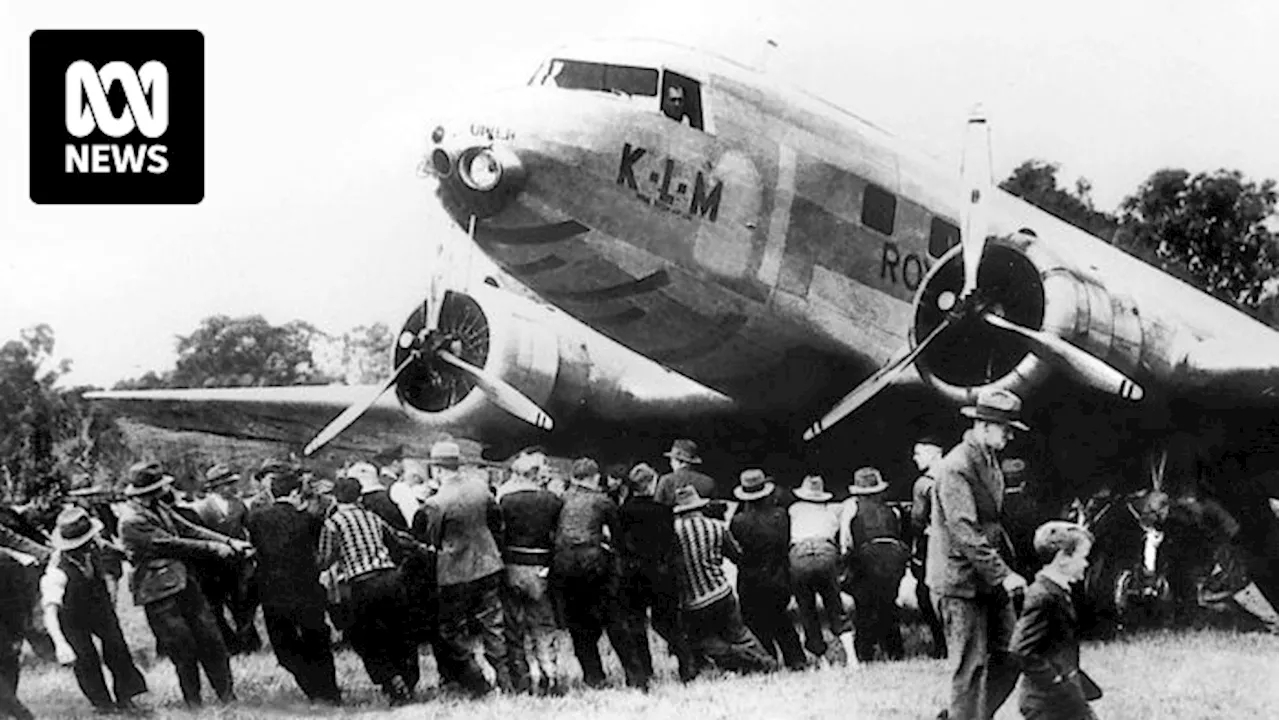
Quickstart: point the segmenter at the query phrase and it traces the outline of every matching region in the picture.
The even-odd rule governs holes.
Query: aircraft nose
[[[440,182],[439,191],[452,206],[467,214],[483,218],[498,214],[524,189],[528,176],[526,165],[520,158],[520,149],[515,144],[515,132],[510,126],[493,120],[511,117],[508,95],[497,98],[478,98],[464,109],[462,114],[429,125],[426,155],[421,167],[423,173],[437,178]],[[508,107],[496,105],[495,100],[508,100]]]

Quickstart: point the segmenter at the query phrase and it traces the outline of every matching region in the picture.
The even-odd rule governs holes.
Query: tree
[[[1074,192],[1059,187],[1056,174],[1059,169],[1057,164],[1036,160],[1027,160],[1013,170],[1009,177],[999,184],[1000,188],[1073,225],[1109,242],[1115,234],[1118,224],[1114,216],[1096,209],[1091,197],[1091,184],[1084,178],[1077,179]]]
[[[137,383],[161,380],[170,387],[231,387],[327,383],[329,378],[316,369],[311,349],[312,340],[320,332],[308,323],[294,320],[282,326],[271,325],[260,315],[233,318],[223,315],[205,318],[192,335],[179,337],[177,343],[178,359],[172,375],[140,378]]]
[[[392,335],[386,323],[379,322],[369,326],[357,326],[343,335],[343,363],[345,371],[344,376],[347,384],[373,384],[385,381],[391,374],[391,357]]]
[[[1274,291],[1267,293],[1277,273],[1277,232],[1273,230],[1277,199],[1276,181],[1269,179],[1259,183],[1245,179],[1241,172],[1224,170],[1193,175],[1183,169],[1166,169],[1155,172],[1121,204],[1121,227],[1116,244],[1141,259],[1259,317],[1274,317]]]

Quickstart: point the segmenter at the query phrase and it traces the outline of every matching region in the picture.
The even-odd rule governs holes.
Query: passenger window
[[[883,189],[873,185],[868,185],[864,192],[861,219],[862,224],[886,235],[893,235],[896,211],[896,197],[892,194]]]
[[[695,80],[671,71],[664,71],[660,111],[669,118],[699,130],[704,129],[700,84]]]
[[[960,242],[960,229],[944,219],[934,217],[931,223],[928,252],[931,257],[938,258]]]

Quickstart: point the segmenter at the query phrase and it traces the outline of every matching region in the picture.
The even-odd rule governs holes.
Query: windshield
[[[531,85],[551,86],[568,89],[591,90],[638,96],[657,97],[659,72],[655,69],[572,60],[553,59],[542,67],[531,81]]]

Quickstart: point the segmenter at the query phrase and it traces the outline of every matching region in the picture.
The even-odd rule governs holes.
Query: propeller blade
[[[883,367],[848,394],[820,419],[807,429],[803,435],[804,441],[810,441],[852,413],[893,382],[902,371],[916,359],[940,333],[952,323],[952,317],[948,316],[917,345],[904,355]]]
[[[505,381],[488,373],[445,350],[438,350],[437,357],[470,375],[480,387],[495,403],[514,416],[530,424],[545,430],[551,430],[554,424],[550,416],[535,403]]]
[[[1096,389],[1116,395],[1131,401],[1140,401],[1144,396],[1144,390],[1139,384],[1103,361],[1052,333],[1027,328],[990,313],[981,315],[985,322],[994,327],[1018,334],[1031,342],[1033,352],[1049,359],[1068,371],[1081,382]]]
[[[336,417],[311,440],[305,447],[303,451],[303,456],[309,456],[329,442],[357,420],[365,412],[395,383],[406,368],[414,361],[420,357],[420,353],[416,351],[408,356],[393,372],[389,379],[382,384],[378,389],[363,401],[352,404]]]
[[[966,193],[963,228],[961,237],[964,280],[961,298],[967,297],[976,289],[979,266],[984,251],[988,229],[987,212],[987,199],[992,183],[989,128],[980,106],[974,108],[967,125],[961,172]]]

